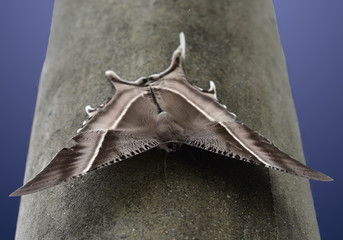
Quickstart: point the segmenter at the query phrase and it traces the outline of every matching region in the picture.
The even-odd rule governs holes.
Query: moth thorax
[[[159,113],[157,117],[157,121],[156,134],[161,142],[165,143],[168,142],[182,142],[183,139],[185,135],[184,133],[184,129],[177,123],[173,120],[172,116],[168,113],[163,111],[163,112]]]

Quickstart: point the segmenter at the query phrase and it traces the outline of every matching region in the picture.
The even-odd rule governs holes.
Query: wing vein
[[[107,131],[105,131],[101,136],[99,140],[98,145],[95,150],[91,158],[90,159],[88,164],[84,171],[81,173],[85,173],[89,171],[93,164],[95,160],[98,155],[99,151],[101,147],[105,137],[107,133]]]

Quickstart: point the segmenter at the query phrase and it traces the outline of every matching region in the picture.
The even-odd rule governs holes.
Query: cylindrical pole
[[[272,0],[195,1],[169,1],[59,0],[55,4],[49,47],[41,78],[26,170],[25,182],[29,180],[47,164],[58,150],[67,146],[86,116],[84,106],[89,104],[93,106],[99,105],[115,92],[103,75],[106,70],[113,69],[124,78],[131,80],[164,70],[169,64],[172,52],[178,45],[178,33],[185,32],[187,43],[186,66],[190,79],[198,85],[205,88],[210,80],[216,81],[219,100],[238,115],[238,119],[264,135],[286,152],[304,162],[297,121],[288,80],[286,66],[278,34]],[[16,239],[320,239],[308,180],[189,148],[185,148],[169,158],[167,171],[170,188],[166,188],[163,170],[163,153],[156,149],[41,192],[22,197],[16,235]]]

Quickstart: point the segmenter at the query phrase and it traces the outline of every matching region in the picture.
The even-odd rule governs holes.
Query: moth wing
[[[112,71],[107,71],[106,74],[107,77],[115,87],[116,91],[113,97],[100,109],[91,113],[91,117],[90,118],[78,132],[84,132],[98,130],[125,130],[129,131],[131,130],[153,128],[154,118],[158,113],[158,109],[153,100],[149,87],[145,87],[143,78],[132,82],[121,79],[117,74]]]
[[[213,125],[209,125],[205,130],[198,129],[194,129],[194,135],[188,139],[186,143],[189,145],[200,148],[237,159],[285,172],[312,179],[322,181],[331,181],[332,179],[326,175],[310,168],[296,160],[276,147],[267,139],[260,134],[254,131],[243,124],[235,121],[235,122],[218,123]]]
[[[178,49],[174,52],[171,65],[167,70],[159,74],[152,76],[156,78],[155,84],[151,87],[154,93],[157,102],[162,109],[170,114],[174,120],[184,131],[184,143],[196,147],[231,157],[278,170],[321,181],[332,181],[330,177],[312,169],[299,162],[273,145],[271,142],[261,135],[235,120],[236,115],[226,110],[226,107],[217,101],[215,86],[213,82],[210,82],[210,88],[206,90],[201,89],[190,82],[187,76],[184,63],[185,55],[185,48],[184,37],[181,33],[180,38],[181,43]]]
[[[148,132],[103,130],[83,132],[72,138],[77,142],[72,148],[65,148],[58,152],[51,162],[37,175],[30,181],[9,196],[18,196],[36,192],[56,185],[64,181],[87,173],[93,170],[118,162],[148,150],[157,146],[160,144],[153,136],[149,136]]]
[[[78,132],[80,133],[72,139],[78,143],[70,148],[65,148],[58,152],[51,162],[35,177],[29,182],[9,196],[17,196],[32,193],[58,184],[66,180],[86,173],[90,171],[125,159],[152,148],[160,144],[157,139],[153,136],[156,123],[156,117],[158,113],[158,108],[154,103],[150,92],[148,88],[144,87],[144,82],[141,78],[134,82],[129,82],[122,79],[111,70],[105,73],[116,89],[116,94],[100,109],[91,109],[90,119],[85,124]],[[90,106],[86,108],[88,114]]]
[[[289,173],[292,173],[300,176],[322,181],[331,181],[331,178],[304,165],[280,150],[264,137],[243,124],[236,121],[234,114],[226,110],[226,108],[209,95],[204,93],[197,89],[186,81],[182,81],[171,78],[166,81],[155,87],[154,87],[156,99],[161,108],[167,112],[173,117],[174,121],[184,129],[184,135],[186,144],[214,152],[231,157]]]

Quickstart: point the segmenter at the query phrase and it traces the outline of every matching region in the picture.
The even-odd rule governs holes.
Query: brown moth
[[[211,80],[209,90],[204,90],[192,84],[185,73],[185,41],[184,34],[180,33],[180,45],[173,54],[170,66],[163,72],[131,82],[121,79],[114,71],[107,71],[106,76],[113,84],[116,90],[115,95],[100,109],[95,109],[87,106],[86,111],[90,119],[78,130],[78,134],[73,139],[76,143],[73,147],[62,149],[42,171],[30,181],[9,196],[18,196],[36,192],[51,187],[69,179],[85,174],[93,170],[118,162],[156,147],[161,148],[168,152],[176,150],[179,145],[183,144],[207,150],[218,154],[304,177],[321,181],[331,181],[331,178],[304,165],[280,150],[264,137],[236,120],[236,116],[227,110],[225,106],[218,102],[215,85]]]

